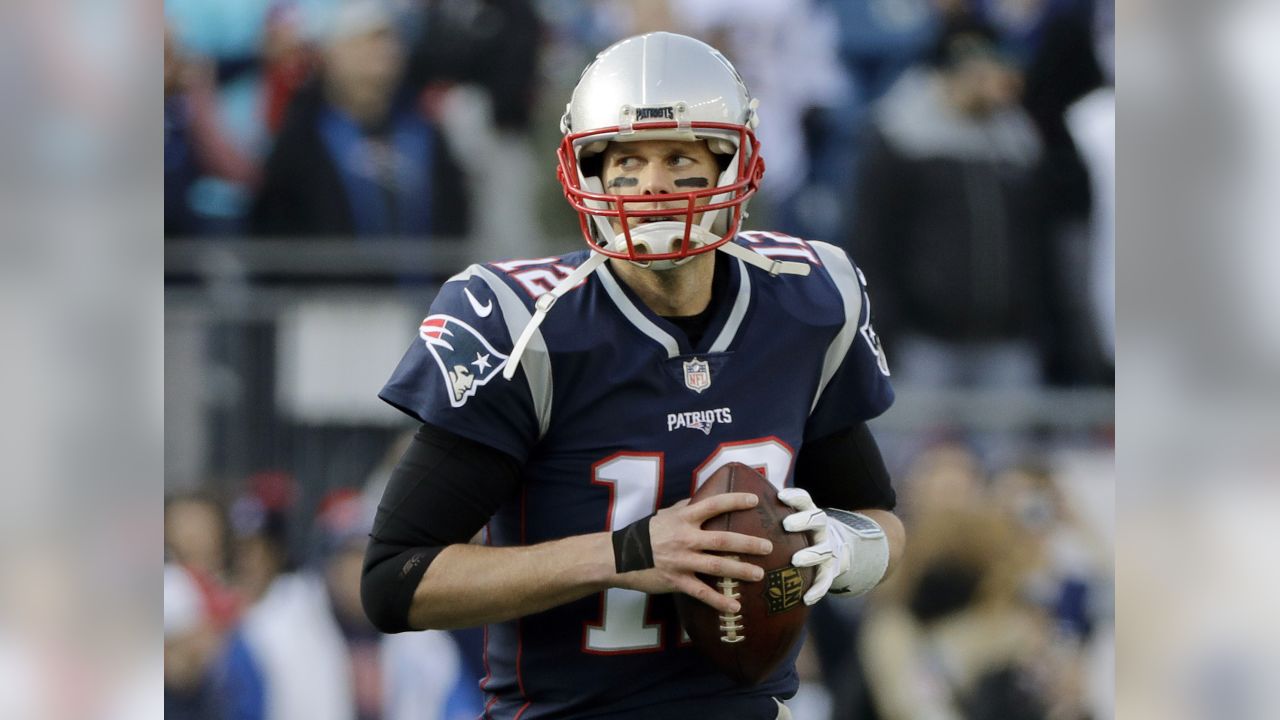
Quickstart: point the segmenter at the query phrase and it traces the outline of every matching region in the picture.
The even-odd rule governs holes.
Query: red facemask
[[[635,208],[637,204],[655,203],[654,195],[617,195],[590,191],[583,187],[577,149],[594,141],[610,140],[619,135],[622,128],[615,126],[566,135],[558,151],[557,175],[569,204],[578,212],[583,236],[593,250],[609,257],[637,262],[677,260],[712,251],[732,239],[740,227],[746,202],[755,194],[764,172],[764,164],[759,152],[759,143],[750,129],[742,125],[728,123],[694,122],[679,129],[729,131],[738,135],[739,160],[736,175],[728,184],[683,192],[662,194],[662,203],[684,203],[684,208]],[[670,252],[642,252],[632,240],[629,218],[667,218],[682,216],[686,227],[680,249]],[[692,244],[691,237],[697,215],[718,210],[728,211],[728,224],[725,233],[712,243]],[[618,221],[623,247],[604,247],[590,217]],[[677,129],[677,122],[652,122],[633,125],[633,131]],[[697,201],[723,195],[729,197],[699,205]],[[750,148],[743,163],[742,148]]]

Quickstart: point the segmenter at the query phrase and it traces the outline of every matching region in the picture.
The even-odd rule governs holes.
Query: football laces
[[[741,623],[742,614],[719,613],[721,635],[720,640],[725,643],[737,643],[745,640],[744,627]],[[740,583],[729,577],[721,577],[717,583],[717,586],[725,597],[736,600],[741,595],[736,591]],[[738,556],[728,556],[733,560],[739,560]]]

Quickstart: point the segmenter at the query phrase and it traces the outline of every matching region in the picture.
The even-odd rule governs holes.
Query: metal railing
[[[166,240],[164,253],[166,277],[198,277],[207,281],[225,280],[258,275],[270,275],[279,278],[326,278],[337,279],[365,275],[394,276],[409,273],[446,277],[473,262],[490,258],[476,258],[472,244],[461,238],[418,238],[363,240],[347,238],[319,239],[243,239],[215,238]]]
[[[202,332],[225,356],[200,358],[178,352],[166,368],[167,382],[197,384],[232,373],[247,388],[271,388],[276,370],[269,334],[290,309],[315,301],[399,303],[413,312],[425,312],[441,281],[477,259],[468,243],[456,240],[274,240],[203,239],[166,242],[166,322],[183,329],[185,341]],[[1043,430],[1053,433],[1104,433],[1114,426],[1115,396],[1111,388],[1096,387],[1007,390],[915,387],[895,378],[897,401],[891,410],[872,424],[878,430],[914,432],[931,427],[984,432]],[[204,471],[237,473],[260,464],[270,452],[268,441],[252,436],[266,428],[287,428],[287,433],[312,432],[283,418],[273,396],[260,394],[233,401],[224,394],[201,412],[174,412],[175,453],[185,436],[203,459],[187,461],[185,474]],[[259,333],[253,341],[236,341],[238,326]]]

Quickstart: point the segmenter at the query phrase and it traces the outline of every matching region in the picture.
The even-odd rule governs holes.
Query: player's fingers
[[[709,497],[689,506],[687,510],[691,519],[699,523],[723,513],[753,508],[758,504],[759,497],[754,494],[738,492],[734,493],[725,493]]]
[[[736,613],[740,611],[741,607],[738,601],[725,595],[693,577],[685,577],[676,582],[677,589],[682,592],[706,604],[721,613]]]
[[[793,554],[791,561],[793,566],[798,567],[809,567],[821,564],[833,558],[833,552],[828,544],[818,544],[800,550]]]
[[[819,566],[813,584],[803,597],[805,604],[811,606],[815,604],[829,591],[834,579],[834,569],[831,563],[827,563]]]
[[[783,518],[783,529],[789,532],[799,532],[816,530],[826,525],[827,519],[826,513],[819,509],[795,512]]]
[[[816,506],[808,492],[800,488],[792,487],[780,490],[777,495],[778,499],[785,504],[797,510],[810,510],[815,508]]]
[[[697,572],[717,578],[730,578],[736,580],[752,582],[762,579],[764,575],[763,569],[755,565],[741,561],[731,557],[704,554],[699,556],[694,568]]]
[[[700,536],[700,549],[720,552],[762,555],[772,552],[772,543],[767,540],[744,534],[724,531],[705,531]]]

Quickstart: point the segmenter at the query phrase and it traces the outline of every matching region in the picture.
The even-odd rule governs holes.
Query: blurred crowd
[[[909,551],[904,566],[878,590],[850,625],[857,643],[850,675],[862,679],[837,696],[835,718],[867,717],[885,720],[954,719],[1022,720],[1103,718],[1114,716],[1111,698],[1114,632],[1113,544],[1109,524],[1070,471],[1042,462],[1023,462],[993,474],[984,471],[976,455],[962,445],[945,443],[921,453],[899,480],[902,517],[910,529]]]
[[[450,2],[395,0],[172,0],[166,3],[165,101],[166,237],[227,236],[457,239],[477,232],[497,235],[523,231],[533,215],[528,143],[542,34],[534,6],[521,0]],[[474,202],[503,197],[501,217],[489,221]]]
[[[815,607],[801,668],[802,692],[793,704],[798,717],[873,720],[1078,720],[1111,717],[1114,631],[1113,532],[1102,496],[1111,493],[1110,477],[1082,479],[1069,465],[1029,461],[990,474],[970,447],[946,441],[921,452],[897,479],[901,513],[912,534],[903,567],[867,600],[825,602]],[[483,639],[481,630],[380,635],[364,617],[358,592],[364,549],[378,499],[406,438],[396,441],[362,487],[331,490],[310,508],[288,474],[263,472],[248,479],[239,494],[226,498],[208,493],[176,493],[165,502],[165,717],[220,720],[387,720],[475,718],[482,709]]]
[[[481,630],[382,635],[365,619],[360,600],[360,575],[373,513],[394,464],[408,439],[396,442],[362,488],[332,489],[311,506],[291,475],[264,471],[247,479],[239,493],[227,498],[203,491],[170,495],[165,504],[164,636],[165,640],[165,717],[216,720],[396,720],[457,720],[476,717],[483,707],[479,682],[484,675]]]
[[[769,169],[749,225],[846,246],[869,278],[879,327],[899,377],[924,385],[1024,387],[1040,384],[1110,384],[1114,362],[1114,6],[1112,0],[622,0],[592,3],[571,0],[168,0],[165,63],[165,237],[392,238],[466,244],[476,259],[537,256],[574,249],[574,217],[563,209],[553,171],[558,117],[579,70],[598,50],[626,35],[663,28],[694,35],[724,50],[761,102],[760,138]]]
[[[846,246],[867,276],[875,316],[897,387],[1003,390],[1111,384],[1114,364],[1114,9],[1113,0],[305,0],[165,0],[165,238],[393,239],[466,245],[477,259],[547,255],[577,248],[576,218],[564,207],[552,168],[559,116],[581,69],[597,51],[626,35],[660,29],[694,35],[724,50],[761,102],[760,140],[768,171],[747,225]],[[969,720],[1106,718],[1112,560],[1106,518],[1079,504],[1074,480],[1023,436],[923,431],[909,442],[886,444],[911,538],[905,566],[867,602],[819,604],[802,669],[808,689],[797,700],[797,717]],[[361,614],[358,595],[359,567],[373,508],[403,440],[394,441],[363,485],[265,469],[243,480],[172,494],[165,507],[165,699],[166,717],[275,720],[475,717],[483,671],[480,631],[378,636]]]

